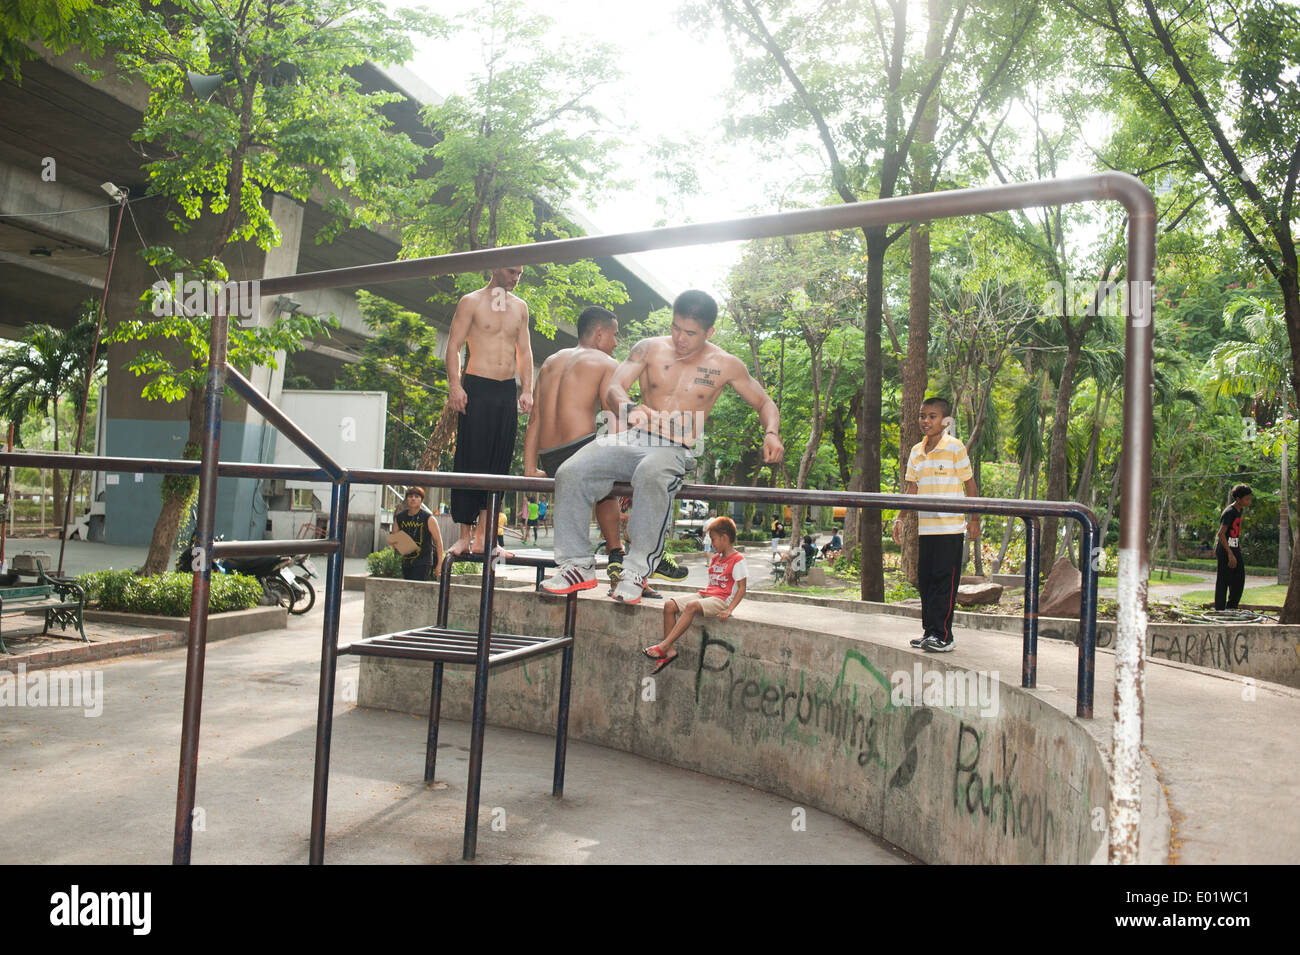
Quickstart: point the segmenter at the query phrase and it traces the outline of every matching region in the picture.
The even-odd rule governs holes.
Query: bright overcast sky
[[[595,231],[609,233],[743,216],[777,208],[764,180],[779,182],[822,171],[821,158],[812,154],[796,161],[785,157],[779,164],[754,160],[752,145],[723,143],[721,129],[731,77],[731,59],[722,37],[700,38],[679,28],[676,18],[677,0],[645,0],[631,4],[617,0],[531,0],[528,6],[556,21],[553,36],[580,49],[585,37],[617,47],[624,79],[599,93],[598,105],[620,123],[636,127],[636,132],[619,131],[629,147],[620,158],[619,176],[632,182],[631,188],[601,196],[590,209],[576,208],[594,222]],[[636,260],[673,290],[695,287],[718,293],[728,269],[737,258],[736,243],[637,254]],[[456,41],[427,41],[407,67],[441,95],[464,91],[468,76],[483,69],[479,45],[464,34]],[[671,200],[669,220],[655,199],[665,190],[641,158],[644,144],[660,138],[700,144],[693,161],[701,192],[683,205]],[[433,5],[438,12],[448,16],[483,6],[466,0],[451,0]]]

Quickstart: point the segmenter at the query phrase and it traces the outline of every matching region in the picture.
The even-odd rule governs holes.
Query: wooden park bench
[[[83,642],[90,643],[84,631],[82,615],[85,601],[85,590],[72,580],[48,575],[38,562],[34,581],[24,581],[19,574],[0,574],[0,619],[6,614],[43,610],[45,615],[45,625],[40,635],[48,635],[51,625],[57,625],[63,630],[75,624]],[[0,652],[10,653],[4,643],[2,629],[0,629]]]

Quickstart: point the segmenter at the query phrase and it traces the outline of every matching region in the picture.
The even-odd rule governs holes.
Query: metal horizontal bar
[[[505,564],[513,566],[522,566],[548,568],[556,567],[556,563],[552,558],[521,554],[506,559]],[[477,553],[473,554],[468,553],[455,555],[455,563],[464,562],[482,563],[484,558],[482,554]]]
[[[489,665],[496,666],[526,658],[556,651],[572,645],[575,640],[571,637],[562,637],[529,647],[516,650],[490,658]]]
[[[388,645],[423,646],[434,648],[441,647],[453,649],[477,649],[477,639],[471,640],[454,637],[434,637],[409,634],[394,634],[383,637],[370,638],[372,642],[382,642]],[[542,641],[532,640],[509,640],[499,641],[497,635],[493,635],[489,652],[504,652],[526,646],[530,646]]]
[[[333,480],[342,480],[347,471],[333,459],[280,409],[276,406],[233,366],[227,363],[225,369],[225,375],[229,384],[248,401],[251,406],[305,454],[328,472]]]
[[[357,642],[339,647],[337,652],[341,655],[346,654],[420,660],[441,660],[445,662],[475,664],[477,655],[472,651],[434,650],[386,645],[377,645]]]
[[[477,662],[477,653],[473,646],[465,645],[463,649],[452,646],[438,646],[394,641],[383,637],[375,637],[338,647],[338,653],[345,654],[379,656],[413,659],[429,659],[472,664]],[[573,643],[573,637],[557,637],[553,638],[541,638],[533,643],[489,656],[489,665],[492,666],[559,650]],[[493,635],[494,642],[498,635]]]
[[[303,539],[248,541],[215,541],[212,546],[212,557],[255,556],[296,556],[302,554],[331,554],[339,549],[339,543],[333,539]]]
[[[422,630],[403,631],[367,638],[371,641],[388,640],[405,640],[435,643],[440,642],[451,645],[477,646],[479,635],[475,632],[435,628],[427,628]],[[491,637],[492,644],[514,647],[522,645],[530,645],[552,639],[552,637],[493,633]]]
[[[315,289],[349,287],[488,270],[510,266],[565,262],[661,249],[970,215],[1034,206],[1066,204],[1091,199],[1121,199],[1128,206],[1133,200],[1134,186],[1145,192],[1139,180],[1124,173],[1107,172],[1095,175],[913,195],[742,218],[616,234],[580,237],[352,267],[260,280],[261,297]]]
[[[1021,516],[1066,517],[1096,524],[1095,514],[1080,503],[988,498],[962,498],[959,504],[947,497],[803,489],[758,488],[687,484],[678,489],[678,498],[815,506],[833,506]],[[401,484],[434,487],[554,493],[554,479],[502,475],[374,469],[348,470],[347,480],[355,484]],[[120,471],[124,473],[153,473],[198,474],[199,462],[167,459],[115,458],[82,455],[75,458],[77,469],[85,471]],[[220,476],[330,483],[334,479],[326,470],[301,466],[224,462],[219,465]],[[69,468],[72,456],[38,452],[0,452],[0,466]],[[518,556],[506,562],[520,566],[552,567],[555,561],[545,558]],[[622,483],[614,485],[614,494],[632,495],[632,486]],[[290,553],[328,553],[333,552],[300,546]],[[481,562],[483,555],[462,555],[461,560]]]
[[[180,474],[199,475],[200,461],[60,454],[43,451],[0,451],[0,467],[29,467],[101,472]],[[218,466],[219,476],[241,478],[290,480],[315,483],[328,483],[332,479],[324,469],[305,466],[241,462],[221,462]]]
[[[1080,503],[1031,500],[962,497],[959,504],[949,497],[808,489],[759,488],[685,484],[677,492],[677,498],[816,506],[840,506],[864,508],[995,514],[1069,517],[1081,520],[1096,520],[1090,509]],[[371,469],[354,469],[349,472],[349,480],[358,484],[381,484],[391,482],[431,487],[454,487],[484,491],[503,490],[549,494],[554,492],[554,478],[533,478],[502,475]],[[617,495],[632,495],[631,484],[616,483],[612,492]],[[475,559],[467,555],[463,559]]]

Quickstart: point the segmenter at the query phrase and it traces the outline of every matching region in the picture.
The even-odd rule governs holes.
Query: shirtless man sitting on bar
[[[608,497],[616,481],[631,481],[634,500],[629,521],[630,542],[621,579],[611,596],[629,605],[640,601],[646,580],[662,556],[666,534],[673,524],[674,495],[695,463],[704,435],[704,421],[726,384],[758,412],[764,432],[763,462],[779,463],[785,451],[779,436],[779,415],[776,406],[739,359],[710,343],[718,310],[715,301],[704,292],[689,289],[674,301],[671,335],[641,340],[615,373],[605,395],[605,406],[616,410],[621,428],[616,434],[601,435],[567,461],[556,474],[555,558],[559,566],[556,575],[543,583],[543,590],[556,595],[594,588],[597,584],[588,533],[590,511],[595,501]],[[639,380],[642,401],[632,403],[627,390]]]
[[[524,474],[530,477],[554,477],[561,465],[597,437],[596,413],[602,409],[602,401],[619,363],[610,356],[617,344],[618,320],[612,312],[597,305],[583,309],[576,323],[579,345],[556,352],[547,358],[539,369],[534,392],[534,404],[525,435]],[[596,504],[597,522],[606,539],[611,572],[621,571],[623,553],[619,533],[619,508],[617,499],[610,498]]]

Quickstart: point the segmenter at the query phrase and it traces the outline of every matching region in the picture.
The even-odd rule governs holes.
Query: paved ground
[[[487,863],[907,863],[912,859],[840,819],[808,808],[805,832],[792,830],[794,804],[751,788],[584,743],[569,742],[566,795],[559,803],[549,796],[554,739],[493,727],[488,731],[481,799],[479,861]],[[97,663],[79,670],[42,670],[43,674],[100,672],[103,682],[103,714],[88,718],[83,708],[0,708],[0,863],[164,863],[170,861],[185,653],[176,649]],[[321,611],[314,610],[282,631],[249,635],[211,644],[208,650],[197,802],[204,830],[195,833],[193,859],[197,863],[305,863],[311,801]],[[460,861],[468,735],[465,724],[443,722],[439,780],[432,791],[422,784],[425,721],[405,714],[356,709],[345,699],[355,684],[357,658],[346,658],[340,668],[330,791],[327,861],[334,863],[427,863]],[[359,632],[363,594],[344,593],[344,634]],[[492,829],[494,819],[504,819],[505,832]]]
[[[897,861],[899,856],[850,825],[809,810],[808,833],[790,832],[791,803],[739,786],[577,742],[570,745],[568,792],[560,805],[548,798],[550,740],[495,727],[488,734],[479,843],[483,862]],[[10,784],[0,805],[0,861],[164,862],[169,857],[185,653],[173,649],[95,665],[103,672],[106,700],[103,715],[86,719],[79,710],[49,708],[0,711],[0,770]],[[1173,857],[1183,863],[1300,863],[1300,735],[1300,691],[1266,683],[1249,690],[1236,676],[1152,659],[1146,668],[1145,747],[1161,775],[1174,816]],[[319,608],[281,632],[250,635],[215,644],[209,649],[198,804],[204,811],[206,830],[195,835],[195,862],[284,862],[305,860],[320,620]],[[449,790],[426,791],[421,784],[423,723],[411,716],[356,710],[342,698],[356,662],[342,668],[331,788],[329,861],[453,861],[459,858],[465,731],[448,725],[443,747]],[[1008,674],[1019,671],[1020,638],[1013,634],[958,630],[957,651],[945,661]],[[1073,714],[1077,650],[1046,640],[1038,647],[1039,696]],[[862,617],[841,611],[766,603],[743,605],[736,616],[788,614],[793,625],[860,635]],[[1114,656],[1099,649],[1096,668],[1096,719],[1086,725],[1105,749],[1110,743]],[[903,647],[915,623],[883,615],[872,620],[873,639]],[[345,627],[359,628],[362,594],[345,593]],[[504,808],[508,837],[490,830],[493,807]],[[93,562],[107,552],[87,543],[80,557]],[[689,565],[693,582],[702,578],[702,565]]]

